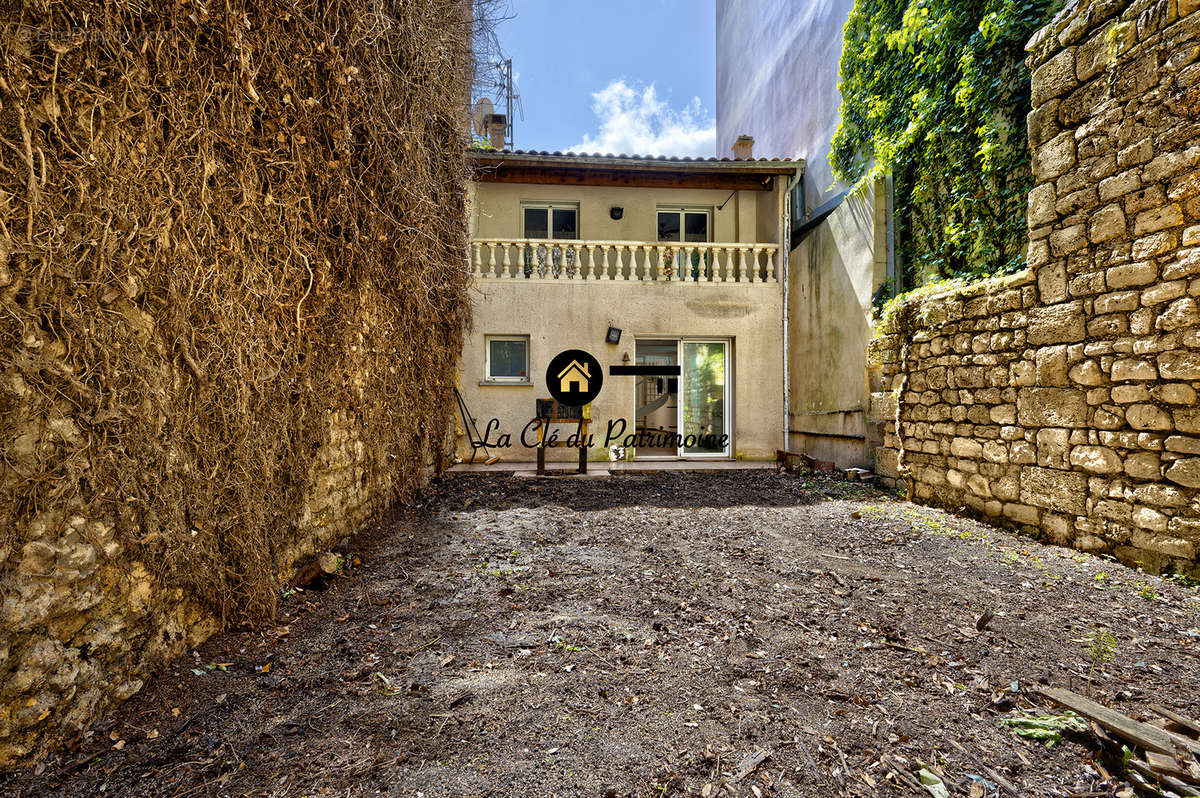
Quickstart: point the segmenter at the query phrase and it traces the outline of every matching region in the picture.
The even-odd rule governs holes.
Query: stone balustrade
[[[778,245],[766,243],[661,242],[476,238],[470,244],[471,269],[476,278],[498,279],[684,282],[701,283],[778,283]]]

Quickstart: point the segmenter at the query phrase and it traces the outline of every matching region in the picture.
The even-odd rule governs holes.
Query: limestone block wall
[[[33,539],[16,552],[0,550],[0,565],[15,565],[0,575],[0,769],[16,766],[51,743],[70,742],[108,707],[137,692],[149,676],[220,629],[222,620],[179,588],[166,587],[143,561],[120,543],[111,519],[88,519],[60,507],[40,514]],[[362,421],[352,412],[336,411],[325,417],[326,440],[314,457],[311,476],[294,533],[281,537],[273,562],[277,582],[285,580],[304,557],[327,548],[363,525],[390,501],[392,472],[370,468],[370,459],[378,455]],[[425,482],[440,463],[421,463]]]
[[[340,1],[336,15],[304,6],[282,15],[273,5],[235,0],[192,15],[172,6],[115,0],[33,0],[7,4],[0,16],[0,300],[0,771],[30,763],[48,750],[86,741],[90,725],[163,666],[221,628],[272,623],[285,579],[309,556],[346,537],[388,504],[415,496],[450,441],[455,368],[469,314],[463,109],[470,104],[470,5],[459,0]],[[346,36],[347,20],[368,20],[370,36]]]
[[[1037,530],[1050,540],[1160,569],[1196,570],[1200,536],[1200,133],[1200,0],[1164,0],[1127,3],[1082,0],[1067,7],[1028,46],[1034,108],[1028,124],[1036,185],[1029,196],[1029,272],[911,299],[880,325],[870,348],[873,418],[883,421],[884,445],[876,452],[879,473],[907,484],[916,500],[959,507]]]

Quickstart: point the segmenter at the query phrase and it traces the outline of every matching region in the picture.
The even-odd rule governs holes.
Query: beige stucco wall
[[[843,28],[854,4],[852,0],[718,0],[716,6],[717,152],[725,155],[740,133],[755,137],[754,156],[804,158],[805,213],[810,213],[848,187],[832,174],[828,157],[831,140],[839,124],[838,66],[843,44]],[[868,184],[846,202],[790,253],[789,313],[790,319],[790,449],[843,466],[871,466],[873,448],[864,440],[865,360],[861,350],[869,338],[871,297],[884,279],[886,248],[882,233],[883,208],[876,217],[876,188]]]
[[[863,351],[871,336],[871,297],[884,278],[885,263],[876,257],[876,239],[881,233],[882,209],[877,207],[875,187],[867,183],[851,196],[791,252],[789,271],[789,312],[791,336],[789,351],[790,401],[790,448],[843,466],[872,467],[873,453],[867,442],[864,408],[868,391]]]
[[[579,234],[581,238],[595,240],[655,241],[657,233],[656,209],[661,206],[681,206],[707,208],[713,211],[712,240],[718,242],[778,243],[778,216],[774,211],[778,203],[778,191],[717,190],[524,184],[520,183],[476,183],[472,195],[471,233],[474,238],[517,238],[521,236],[520,205],[526,201],[579,203],[580,209]],[[610,209],[615,206],[624,208],[623,218],[617,222],[610,217]]]
[[[604,366],[604,386],[592,406],[595,446],[589,454],[592,459],[606,458],[602,443],[609,419],[625,418],[629,434],[634,431],[635,377],[610,377],[608,366],[621,363],[624,352],[634,361],[636,337],[704,336],[731,339],[732,451],[738,459],[770,459],[783,442],[781,291],[780,284],[716,284],[550,280],[480,279],[472,286],[473,328],[466,341],[460,367],[462,393],[482,432],[490,418],[498,418],[501,432],[511,433],[513,448],[498,451],[506,462],[535,460],[536,450],[521,447],[520,432],[534,415],[535,399],[548,397],[544,374],[551,358],[563,349],[576,348],[590,352]],[[484,337],[495,334],[529,335],[531,385],[479,385],[484,376]],[[620,344],[611,346],[603,341],[609,324],[624,330]],[[575,460],[576,450],[550,450],[548,460]],[[470,443],[461,433],[457,440],[459,456],[470,457]],[[563,439],[574,427],[562,426]]]

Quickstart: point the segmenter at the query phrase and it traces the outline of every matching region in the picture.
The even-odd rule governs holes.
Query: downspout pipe
[[[895,187],[893,171],[889,170],[886,175],[886,216],[885,220],[886,238],[886,278],[892,298],[903,292],[904,288],[900,283],[900,276],[897,269],[897,262],[895,250]]]

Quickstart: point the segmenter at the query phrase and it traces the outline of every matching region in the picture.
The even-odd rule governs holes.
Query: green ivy
[[[1013,272],[1023,267],[1026,235],[1026,197],[1032,185],[1025,119],[1030,109],[1029,71],[1024,63],[1024,44],[1061,7],[1061,0],[857,0],[845,26],[840,71],[841,117],[829,159],[836,175],[850,183],[890,170],[894,177],[898,251],[904,265],[904,285],[911,286],[938,279]]]

